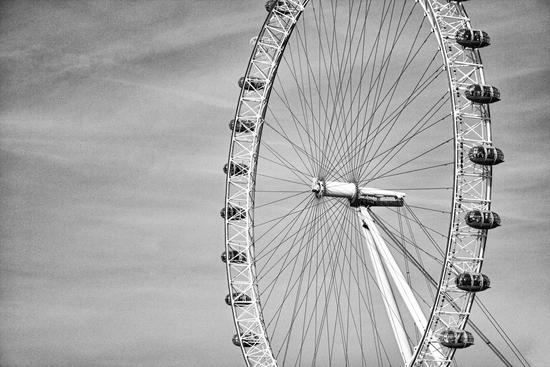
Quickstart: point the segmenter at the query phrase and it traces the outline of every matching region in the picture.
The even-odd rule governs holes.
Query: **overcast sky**
[[[223,301],[226,292],[225,269],[218,257],[223,249],[223,225],[218,213],[223,204],[224,178],[221,169],[226,160],[229,140],[228,120],[232,118],[238,95],[236,80],[245,70],[250,51],[249,39],[256,35],[266,15],[262,0],[185,0],[171,1],[2,1],[0,7],[0,192],[1,196],[0,281],[0,366],[243,366],[239,350],[229,341],[234,333],[230,311]],[[550,6],[547,0],[486,0],[466,3],[474,25],[490,32],[494,45],[482,51],[488,81],[501,88],[503,100],[492,109],[495,144],[504,150],[506,163],[495,168],[493,207],[503,217],[503,226],[491,232],[484,271],[491,276],[493,288],[480,296],[535,367],[547,363],[547,329],[550,325],[550,216],[549,113],[550,57]]]

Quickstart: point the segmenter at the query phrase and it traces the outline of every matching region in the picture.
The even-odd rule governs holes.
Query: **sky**
[[[251,50],[249,40],[257,34],[266,14],[261,0],[216,1],[210,0],[152,1],[2,1],[0,7],[0,366],[243,366],[239,350],[229,341],[234,333],[230,310],[223,301],[226,292],[225,269],[218,257],[223,249],[223,225],[218,213],[224,202],[224,176],[221,169],[226,160],[229,143],[227,123],[233,116],[238,96],[237,79],[244,73]],[[504,151],[506,162],[494,169],[493,206],[503,218],[503,226],[491,232],[484,271],[491,276],[493,288],[480,296],[534,367],[544,365],[547,348],[546,328],[550,327],[549,239],[550,235],[549,95],[550,75],[550,5],[544,0],[469,1],[466,6],[475,26],[488,30],[494,43],[482,52],[487,78],[502,90],[503,100],[492,108],[494,143]]]

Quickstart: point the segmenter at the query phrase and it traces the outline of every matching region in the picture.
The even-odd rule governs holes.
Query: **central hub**
[[[327,181],[315,179],[314,178],[312,186],[312,192],[314,192],[319,199],[324,196],[331,197],[338,197],[347,198],[351,200],[357,196],[358,191],[358,187],[355,183],[345,182]]]
[[[404,200],[405,194],[400,192],[367,187],[360,187],[358,184],[350,182],[327,181],[314,178],[311,190],[317,198],[328,197],[334,197],[347,198],[352,207],[367,206],[365,207],[378,206],[400,207],[404,205]]]

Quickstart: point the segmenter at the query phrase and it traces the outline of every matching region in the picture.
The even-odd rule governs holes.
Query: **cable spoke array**
[[[304,366],[385,366],[400,365],[434,367],[450,366],[457,348],[470,345],[447,342],[448,335],[463,335],[475,301],[523,366],[529,364],[473,292],[459,287],[460,276],[480,273],[488,230],[468,222],[469,216],[490,212],[491,166],[471,159],[469,151],[491,146],[490,117],[487,102],[475,103],[467,97],[472,85],[484,84],[483,66],[475,47],[466,48],[457,42],[458,30],[471,27],[460,2],[441,0],[274,0],[267,3],[268,16],[259,35],[245,76],[239,82],[241,93],[232,129],[224,210],[226,247],[223,257],[227,268],[229,293],[227,301],[231,307],[237,331],[233,342],[241,348],[247,367]],[[505,366],[509,358],[494,346],[476,325],[470,325]]]

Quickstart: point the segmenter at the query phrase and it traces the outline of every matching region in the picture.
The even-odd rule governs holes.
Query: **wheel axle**
[[[360,187],[357,183],[349,182],[326,181],[315,178],[314,177],[311,190],[317,198],[328,197],[339,197],[348,199],[351,207],[367,206],[365,207],[376,206],[399,207],[404,206],[404,200],[405,194],[400,192],[380,189],[369,187]]]

